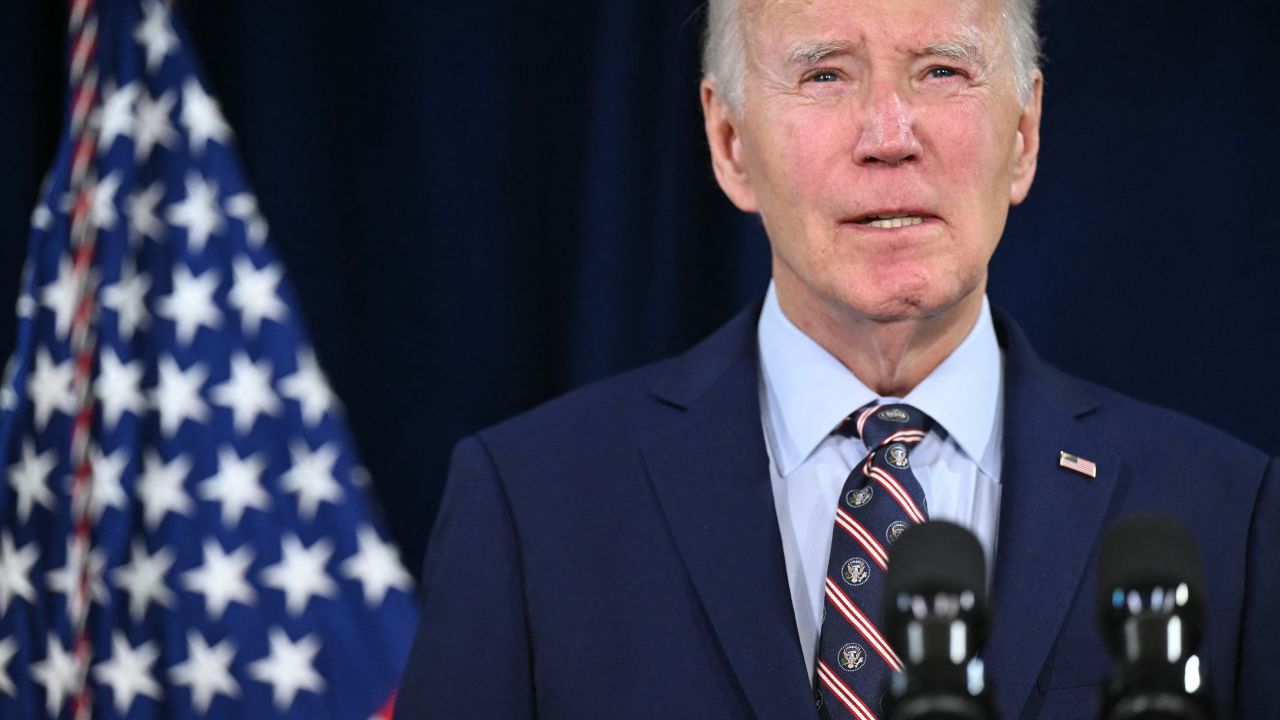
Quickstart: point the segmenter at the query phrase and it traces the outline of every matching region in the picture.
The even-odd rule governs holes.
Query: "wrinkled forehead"
[[[797,43],[827,40],[859,45],[875,40],[888,40],[905,51],[943,41],[958,41],[977,46],[988,55],[1000,55],[1005,40],[1000,17],[1005,0],[740,0],[742,29],[751,55],[758,59],[763,56],[782,57]]]

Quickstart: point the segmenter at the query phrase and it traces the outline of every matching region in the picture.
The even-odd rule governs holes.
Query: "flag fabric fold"
[[[18,307],[18,338],[0,389],[0,452],[4,453],[4,487],[0,489],[0,717],[151,718],[228,717],[364,718],[386,714],[417,621],[411,579],[365,496],[367,482],[337,400],[319,367],[258,206],[235,153],[233,133],[202,78],[178,16],[161,0],[73,0],[70,13],[68,114],[59,150],[35,211]]]

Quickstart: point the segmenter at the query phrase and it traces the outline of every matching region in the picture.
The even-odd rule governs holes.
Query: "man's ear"
[[[1022,202],[1028,194],[1035,174],[1040,143],[1040,126],[1044,77],[1038,68],[1033,74],[1031,94],[1020,116],[1014,156],[1011,190],[1011,204],[1016,205]]]
[[[723,95],[718,90],[713,80],[704,77],[701,84],[700,92],[704,118],[704,127],[711,154],[712,165],[718,184],[734,205],[745,212],[753,213],[758,211],[756,200],[744,162],[739,121],[736,115],[728,106]]]

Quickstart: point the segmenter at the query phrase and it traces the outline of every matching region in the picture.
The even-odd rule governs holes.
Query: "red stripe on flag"
[[[393,691],[390,697],[382,707],[372,718],[376,720],[392,720],[397,695],[397,691]]]
[[[1093,462],[1069,453],[1064,452],[1060,452],[1060,466],[1085,475],[1091,478],[1096,478],[1097,470],[1097,465]]]
[[[78,78],[84,71],[91,59],[96,49],[97,41],[97,19],[91,17],[75,40],[73,48],[70,71],[73,78]]]
[[[69,20],[72,31],[76,30],[83,22],[86,15],[92,4],[91,0],[73,0],[72,7]]]

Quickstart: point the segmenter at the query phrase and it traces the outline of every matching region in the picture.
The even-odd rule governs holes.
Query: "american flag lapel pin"
[[[1064,451],[1060,451],[1059,460],[1059,466],[1076,472],[1091,478],[1096,478],[1097,474],[1097,467],[1094,462]]]

